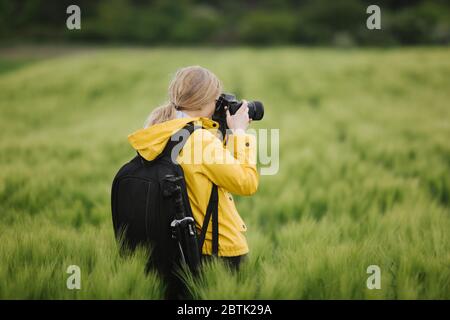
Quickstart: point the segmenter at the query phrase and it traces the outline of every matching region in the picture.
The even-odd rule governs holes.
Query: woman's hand
[[[247,129],[250,122],[250,121],[248,113],[248,104],[246,100],[243,100],[243,104],[242,105],[237,111],[234,115],[230,115],[229,110],[226,111],[227,120],[227,124],[230,129],[232,130],[233,134],[236,133],[243,132]]]

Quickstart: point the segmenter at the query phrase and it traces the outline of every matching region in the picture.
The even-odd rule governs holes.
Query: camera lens
[[[249,112],[248,110],[249,116],[249,118],[253,120],[260,120],[263,118],[264,114],[264,109],[263,104],[259,101],[249,101],[248,104]]]

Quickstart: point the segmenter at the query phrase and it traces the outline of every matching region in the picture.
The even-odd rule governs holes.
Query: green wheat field
[[[134,153],[127,141],[127,134],[140,128],[150,111],[165,100],[169,79],[178,67],[196,64],[209,68],[221,78],[227,91],[234,92],[241,98],[262,100],[266,108],[264,121],[251,123],[254,128],[280,129],[280,166],[278,174],[261,177],[258,191],[253,197],[236,197],[238,208],[248,227],[247,235],[251,252],[239,273],[234,274],[220,263],[209,264],[200,278],[187,281],[194,299],[450,299],[450,51],[449,47],[389,49],[226,48],[93,48],[56,50],[55,54],[30,47],[25,50],[2,48],[0,57],[0,299],[162,299],[163,285],[155,274],[144,275],[145,254],[141,251],[128,258],[119,256],[113,234],[110,207],[110,186],[115,173]],[[68,265],[78,265],[81,269],[81,290],[69,290],[66,286]],[[369,265],[379,265],[381,272],[381,289],[368,290],[366,283]]]

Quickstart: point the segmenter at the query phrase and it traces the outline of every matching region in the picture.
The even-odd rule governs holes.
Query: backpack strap
[[[140,155],[138,151],[136,151],[137,155],[140,159],[143,164],[149,163],[157,159],[165,157],[170,159],[173,148],[178,145],[180,146],[180,151],[181,151],[188,139],[191,134],[197,129],[202,128],[199,126],[197,126],[190,122],[170,137],[163,150],[156,158],[150,161],[146,160]],[[184,135],[185,129],[189,133],[185,138]],[[181,142],[180,140],[181,137]]]
[[[190,122],[177,132],[171,136],[162,152],[161,153],[158,157],[166,157],[170,158],[171,156],[172,151],[174,147],[179,145],[179,150],[181,151],[187,141],[189,137],[196,129],[201,128],[200,126],[197,126]],[[188,135],[184,137],[184,131],[185,133],[187,129]]]
[[[218,256],[219,243],[219,239],[218,212],[218,194],[217,185],[213,184],[213,185],[212,189],[215,194],[215,199],[216,199],[213,204],[212,223],[212,254],[216,256]]]
[[[199,242],[200,251],[202,251],[203,246],[206,236],[207,229],[212,215],[212,255],[218,256],[218,249],[219,245],[218,241],[219,239],[218,224],[218,189],[217,185],[213,184],[209,201],[205,216],[203,223],[201,232]]]
[[[212,216],[212,255],[218,256],[219,241],[218,218],[218,190],[217,185],[213,184],[209,201],[207,209],[203,223],[200,237],[199,242],[200,253],[201,253],[206,236],[206,232],[210,221]],[[189,134],[187,137],[180,136],[182,140],[181,141],[171,138],[178,135],[178,132],[171,137],[168,142],[160,156],[170,158],[173,149],[176,145],[180,144],[180,151],[188,139],[188,137],[197,129],[201,126],[196,126],[191,122],[181,129],[187,130]]]

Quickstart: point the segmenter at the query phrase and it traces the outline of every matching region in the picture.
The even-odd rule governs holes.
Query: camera
[[[222,117],[226,118],[226,110],[229,110],[231,115],[235,114],[242,105],[243,101],[238,101],[233,94],[224,93],[216,100],[215,111],[213,118],[213,120],[215,115],[217,120]],[[249,118],[253,120],[261,120],[264,115],[264,108],[262,103],[258,101],[248,101],[248,108]]]
[[[241,107],[243,102],[236,99],[236,97],[232,94],[226,93],[222,93],[218,99],[216,100],[215,109],[212,119],[219,123],[219,129],[222,133],[222,137],[225,137],[226,130],[228,129],[226,118],[226,112],[228,109],[231,115],[235,114],[240,107]],[[253,120],[261,120],[264,115],[264,109],[263,104],[259,101],[248,101],[248,110],[249,118]]]

